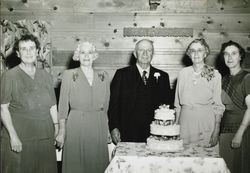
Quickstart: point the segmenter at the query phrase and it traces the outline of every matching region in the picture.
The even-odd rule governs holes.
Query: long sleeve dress
[[[54,143],[54,127],[50,112],[50,107],[56,104],[56,99],[53,87],[52,78],[45,70],[36,69],[34,80],[28,75],[18,66],[17,66],[3,73],[1,84],[1,104],[5,104],[9,103],[9,110],[13,125],[18,136],[22,143],[22,151],[18,153],[11,150],[10,143],[10,138],[7,129],[3,126],[1,130],[1,145],[2,173],[57,173],[56,153]]]
[[[222,84],[222,100],[225,105],[226,109],[223,116],[221,123],[220,146],[220,154],[225,160],[229,168],[232,173],[250,173],[250,129],[249,125],[244,133],[241,145],[238,149],[231,148],[231,142],[241,123],[245,114],[247,108],[245,102],[246,96],[250,94],[250,73],[242,70],[234,76],[228,75],[223,77]]]
[[[108,138],[108,129],[107,110],[109,98],[109,87],[110,81],[106,72],[102,71],[94,71],[94,77],[92,87],[88,82],[86,77],[81,69],[77,68],[78,69],[66,70],[64,73],[60,92],[59,107],[59,119],[66,119],[66,136],[63,152],[62,173],[100,173],[104,171],[108,164],[108,148],[107,144]]]
[[[177,84],[175,96],[175,104],[176,110],[179,114],[179,121],[181,128],[181,137],[185,144],[195,144],[205,146],[209,145],[209,141],[215,125],[215,114],[222,115],[224,107],[221,101],[221,76],[217,70],[212,70],[209,74],[202,77],[201,74],[196,75],[192,66],[190,66],[181,70],[179,74]]]

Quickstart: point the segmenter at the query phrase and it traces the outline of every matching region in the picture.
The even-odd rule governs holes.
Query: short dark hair
[[[243,47],[238,43],[231,40],[230,41],[223,43],[221,47],[220,54],[219,53],[220,59],[223,61],[221,62],[225,62],[224,59],[224,53],[225,49],[229,46],[234,46],[238,48],[240,56],[241,56],[241,59],[240,64],[242,64],[242,63],[245,58],[245,51]]]
[[[19,43],[23,41],[31,41],[35,43],[36,47],[36,49],[40,50],[40,41],[39,43],[38,38],[33,35],[29,34],[28,34],[21,36],[21,38],[17,40],[16,41],[14,45],[14,51],[19,51]]]

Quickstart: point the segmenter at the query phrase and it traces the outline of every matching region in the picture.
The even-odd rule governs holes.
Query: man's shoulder
[[[130,65],[131,66],[122,67],[124,68],[117,69],[117,73],[124,73],[132,71],[136,69],[136,66]]]
[[[169,76],[168,73],[160,69],[156,68],[152,66],[151,65],[152,72],[155,73],[160,73],[160,74],[165,76]]]

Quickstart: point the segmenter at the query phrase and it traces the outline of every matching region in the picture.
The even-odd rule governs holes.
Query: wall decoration
[[[126,37],[132,37],[136,36],[141,37],[193,37],[193,29],[191,28],[156,28],[154,27],[150,28],[146,28],[140,27],[142,28],[136,28],[126,27],[124,28],[123,29],[123,36]]]
[[[51,39],[49,29],[50,29],[50,25],[49,23],[45,21],[35,20],[22,20],[16,21],[14,22],[3,19],[0,24],[1,28],[1,45],[0,49],[1,59],[1,70],[3,71],[8,68],[8,64],[6,64],[6,62],[7,58],[13,54],[13,47],[16,39],[19,39],[22,35],[27,34],[31,34],[37,37],[40,43],[41,48],[39,52],[39,55],[37,59],[37,67],[46,69],[46,70],[50,72],[51,64]]]

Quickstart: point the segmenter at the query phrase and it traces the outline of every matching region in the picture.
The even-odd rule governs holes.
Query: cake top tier
[[[174,110],[169,108],[169,105],[162,105],[160,106],[159,107],[159,108],[155,110],[155,114],[154,118],[157,120],[161,120],[165,121],[168,120],[173,120],[174,122],[175,118],[175,112]]]

